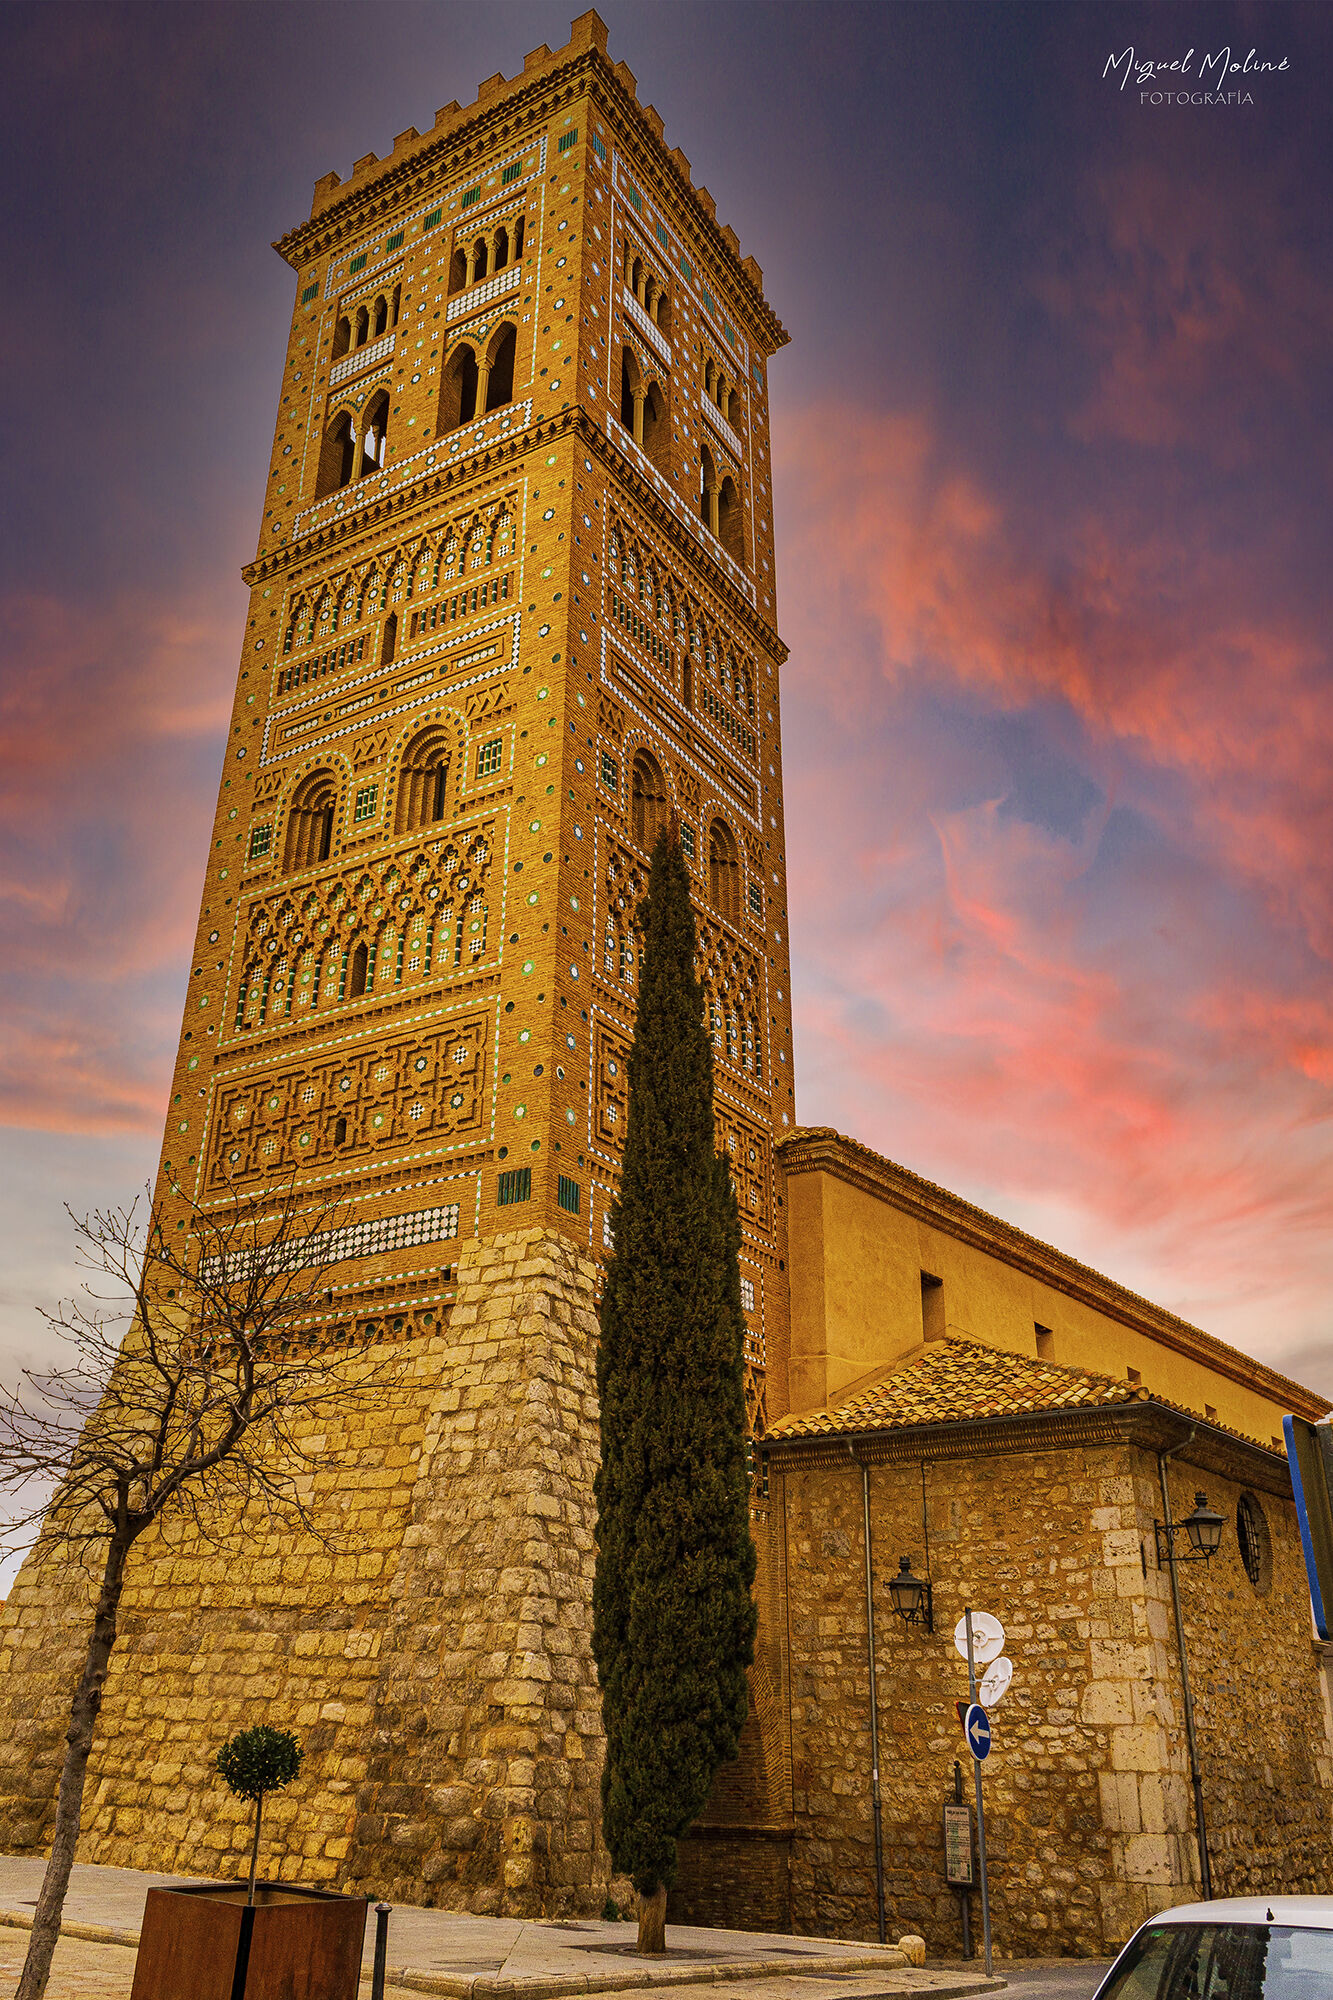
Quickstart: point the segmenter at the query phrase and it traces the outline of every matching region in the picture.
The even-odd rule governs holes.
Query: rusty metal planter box
[[[264,1882],[256,1885],[254,1906],[248,1906],[245,1885],[210,1885],[149,1889],[130,2000],[357,2000],[367,1907],[365,1900],[316,1889]]]

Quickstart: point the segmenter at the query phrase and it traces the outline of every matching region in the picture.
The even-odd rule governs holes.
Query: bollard
[[[387,1957],[388,1921],[392,1906],[384,1902],[375,1905],[376,1930],[371,1993],[372,2000],[383,2000],[386,1979]]]

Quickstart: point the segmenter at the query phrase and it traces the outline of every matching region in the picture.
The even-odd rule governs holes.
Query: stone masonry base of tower
[[[221,1741],[260,1720],[293,1730],[306,1749],[300,1781],[266,1807],[264,1865],[270,1875],[489,1914],[601,1913],[611,1874],[598,1829],[602,1728],[590,1642],[596,1418],[594,1267],[562,1239],[529,1229],[471,1244],[462,1251],[456,1305],[431,1336],[409,1341],[393,1407],[360,1419],[355,1477],[327,1481],[327,1502],[340,1511],[340,1551],[246,1527],[217,1548],[140,1546],[133,1559],[89,1776],[80,1860],[223,1877],[243,1873],[248,1826],[211,1767]],[[84,1580],[66,1564],[32,1557],[0,1616],[0,1849],[43,1848],[49,1836]]]

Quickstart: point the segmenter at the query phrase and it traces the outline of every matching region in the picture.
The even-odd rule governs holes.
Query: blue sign
[[[1314,1623],[1321,1642],[1333,1638],[1333,1477],[1333,1435],[1327,1422],[1316,1425],[1289,1414],[1283,1420],[1288,1462],[1307,1573]]]
[[[979,1762],[985,1759],[991,1749],[991,1726],[986,1712],[980,1704],[974,1703],[967,1708],[964,1724],[964,1732],[969,1747],[975,1759]]]

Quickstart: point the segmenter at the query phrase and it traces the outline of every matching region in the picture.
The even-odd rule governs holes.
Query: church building
[[[745,1741],[684,1848],[671,1918],[860,1937],[919,1928],[935,1952],[959,1949],[961,1894],[946,1878],[942,1813],[966,1754],[953,1705],[968,1689],[952,1630],[967,1605],[1001,1619],[1013,1668],[985,1776],[992,1911],[999,1952],[1106,1952],[1152,1908],[1194,1897],[1206,1856],[1214,1891],[1333,1888],[1333,1722],[1310,1618],[1281,1436],[1282,1413],[1324,1416],[1325,1400],[847,1138],[795,1123],[768,371],[787,337],[748,255],[590,12],[550,49],[316,185],[311,215],[275,245],[291,270],[293,310],[156,1194],[165,1212],[225,1214],[294,1186],[311,1219],[340,1212],[318,1246],[330,1287],[301,1335],[322,1342],[354,1328],[402,1348],[401,1393],[359,1421],[354,1470],[322,1496],[342,1536],[335,1550],[260,1526],[233,1549],[149,1535],[134,1550],[86,1795],[81,1860],[206,1875],[238,1872],[248,1828],[211,1771],[217,1744],[260,1719],[295,1731],[306,1749],[301,1779],[266,1809],[272,1867],[311,1883],[480,1913],[599,1915],[614,1883],[599,1832],[600,1704],[590,1648],[597,1286],[623,1147],[638,968],[637,911],[657,830],[674,813],[691,876],[716,1079],[716,1130],[738,1192],[761,1625]],[[83,1602],[78,1580],[33,1557],[0,1614],[0,1846],[33,1853],[48,1839]],[[1183,1563],[1196,1489],[1224,1523],[1215,1555]],[[888,1587],[906,1573],[923,1587],[909,1624]]]

